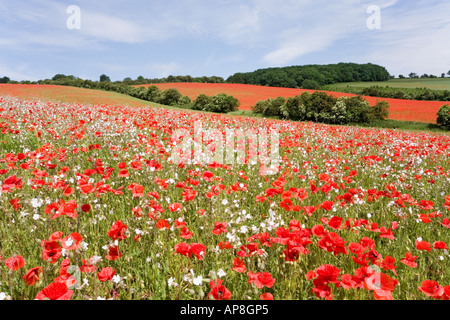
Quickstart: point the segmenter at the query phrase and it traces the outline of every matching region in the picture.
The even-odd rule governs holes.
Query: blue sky
[[[141,75],[147,78],[158,78],[170,75],[219,76],[226,78],[234,73],[252,71],[260,68],[310,64],[325,64],[342,62],[373,63],[385,66],[391,74],[425,73],[439,75],[450,70],[450,1],[444,0],[218,0],[211,1],[203,0],[79,0],[64,1],[42,0],[0,0],[0,77],[7,76],[14,80],[34,80],[50,78],[58,73],[75,75],[84,79],[98,80],[100,74],[106,74],[114,81],[130,77],[134,79]],[[373,13],[366,10],[373,5],[380,7],[380,29],[367,28],[367,21]],[[79,29],[68,29],[67,21],[71,22],[73,11],[67,12],[69,5],[77,5],[80,10]]]

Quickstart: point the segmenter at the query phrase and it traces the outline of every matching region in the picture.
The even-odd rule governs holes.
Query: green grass
[[[340,87],[344,88],[348,86],[362,88],[374,86],[379,86],[384,87],[386,86],[394,88],[428,88],[434,90],[450,90],[450,78],[433,78],[431,79],[393,79],[388,81],[372,82],[358,82],[338,83],[331,85],[334,87]]]

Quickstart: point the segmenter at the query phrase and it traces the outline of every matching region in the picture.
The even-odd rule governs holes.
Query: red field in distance
[[[270,87],[253,85],[235,84],[223,83],[225,84],[205,83],[162,83],[160,84],[154,84],[161,90],[172,88],[178,89],[181,94],[189,96],[191,99],[195,99],[199,94],[214,95],[221,93],[231,95],[238,99],[241,103],[240,109],[245,110],[250,110],[251,106],[255,105],[257,101],[280,96],[287,98],[295,96],[304,92],[313,92],[316,90],[308,90],[288,88]],[[390,119],[431,123],[435,123],[438,111],[441,106],[450,102],[428,101],[423,101],[370,97],[363,96],[371,105],[376,104],[377,100],[384,100],[390,103]],[[324,91],[336,97],[349,96],[356,96],[352,94]],[[148,87],[153,84],[147,84],[142,86]]]

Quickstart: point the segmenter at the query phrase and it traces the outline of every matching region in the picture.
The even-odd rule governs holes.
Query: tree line
[[[121,81],[114,81],[113,83],[117,84],[132,85],[152,84],[163,83],[179,83],[183,82],[198,83],[225,83],[224,78],[216,76],[211,76],[193,77],[189,75],[182,76],[182,75],[175,76],[171,75],[167,77],[159,78],[155,78],[149,79],[139,75],[135,80],[128,76]],[[0,78],[0,83],[11,83],[34,84],[55,84],[54,81],[61,81],[65,82],[70,81],[75,81],[80,82],[85,80],[74,76],[74,75],[57,74],[50,79],[46,79],[35,81],[23,80],[25,81],[16,81],[12,80],[8,77]],[[102,74],[99,78],[99,82],[112,82],[109,76]]]
[[[298,88],[309,89],[319,89],[323,85],[346,82],[386,81],[391,78],[385,67],[369,63],[365,64],[347,63],[337,63],[339,64],[294,66],[284,67],[259,69],[253,72],[241,73],[236,73],[228,78],[225,82],[232,83],[236,83],[258,85],[278,87]]]
[[[413,100],[436,101],[450,101],[450,90],[437,90],[426,88],[400,88],[390,87],[372,86],[364,88],[351,86],[342,87],[338,86],[328,85],[322,88],[325,90],[330,91],[349,93],[366,96],[371,96],[375,97],[400,99]]]

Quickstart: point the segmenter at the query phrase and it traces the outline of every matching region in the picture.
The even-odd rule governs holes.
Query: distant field
[[[144,106],[146,105],[169,108],[158,104],[142,100],[125,95],[113,92],[64,86],[46,85],[0,84],[0,96],[12,96],[24,99],[36,99],[58,101],[69,103],[112,105]],[[176,88],[183,94],[195,99],[199,94],[203,93],[207,95],[215,95],[219,93],[224,93],[235,96],[241,103],[240,110],[250,110],[251,106],[255,105],[257,101],[280,96],[286,97],[292,97],[306,91],[311,93],[315,90],[305,90],[286,88],[281,88],[250,85],[228,84],[174,83],[156,84],[162,91],[171,88]],[[363,97],[372,105],[376,104],[378,100],[384,100],[390,103],[390,119],[406,121],[414,121],[428,123],[436,123],[436,114],[440,107],[447,102],[431,101],[422,101],[382,98],[370,97]],[[325,91],[337,97],[346,96],[356,96],[352,94]],[[147,87],[151,85],[144,85]]]
[[[387,81],[381,82],[356,82],[342,83],[338,83],[331,85],[334,87],[344,87],[348,86],[355,87],[362,87],[360,88],[375,86],[381,86],[383,87],[388,86],[394,88],[427,88],[435,90],[450,90],[450,78],[434,78],[432,79],[395,79]]]
[[[165,90],[171,88],[177,88],[181,94],[189,96],[192,100],[202,93],[208,95],[215,95],[219,93],[223,93],[231,95],[238,99],[241,103],[240,110],[250,110],[251,106],[255,105],[257,101],[281,96],[286,98],[301,94],[303,92],[314,92],[314,90],[309,90],[261,86],[253,85],[231,84],[227,83],[223,84],[205,83],[164,83],[160,84],[154,84],[161,90]],[[378,100],[384,100],[390,103],[390,119],[406,121],[413,121],[429,123],[436,123],[437,112],[442,105],[447,102],[431,101],[420,101],[384,98],[370,97],[363,97],[372,105],[376,104]],[[349,96],[356,96],[353,94],[324,91],[336,97]],[[150,84],[143,86],[148,87]]]
[[[120,93],[81,88],[65,86],[47,85],[6,84],[0,84],[0,96],[6,96],[8,95],[23,99],[38,99],[64,102],[69,103],[112,105],[119,105],[140,106],[149,105],[160,106],[160,105],[128,96]]]

